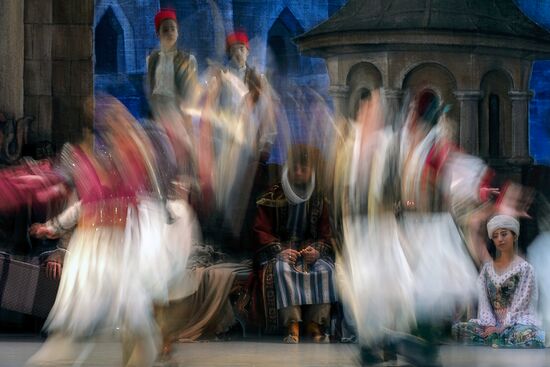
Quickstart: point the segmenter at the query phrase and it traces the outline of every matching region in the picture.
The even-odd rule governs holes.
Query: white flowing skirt
[[[550,232],[541,232],[528,248],[528,260],[535,270],[537,284],[541,285],[539,288],[539,302],[540,316],[542,323],[542,328],[546,331],[546,335],[550,335],[550,290],[548,286],[550,279]],[[548,336],[545,343],[546,347],[550,347],[550,339]]]
[[[172,203],[179,215],[176,221],[170,225],[166,222],[166,210],[161,203],[144,198],[136,208],[128,208],[126,227],[100,226],[93,228],[77,228],[71,237],[56,300],[46,323],[46,328],[51,331],[61,331],[77,337],[91,335],[99,329],[111,329],[117,327],[122,327],[137,331],[152,327],[152,301],[162,302],[167,300],[171,282],[184,270],[196,231],[193,213],[184,203]]]
[[[145,288],[156,302],[161,303],[169,300],[169,296],[175,283],[181,286],[182,276],[187,275],[187,262],[195,244],[199,241],[199,227],[192,208],[183,200],[170,201],[166,204],[174,220],[170,225],[166,221],[166,211],[162,204],[151,200],[142,200],[139,206],[139,222],[132,222],[126,230],[133,235],[138,237],[140,245],[139,267],[141,276],[141,281]]]
[[[478,273],[473,261],[469,254],[452,216],[448,213],[404,213],[399,223],[401,243],[414,277],[414,291],[416,314],[423,317],[431,318],[449,314],[456,310],[458,304],[466,304],[477,295],[476,285]]]
[[[408,332],[418,318],[430,319],[448,314],[454,311],[458,303],[468,302],[475,294],[476,289],[477,271],[464,245],[450,214],[406,214],[398,223],[393,213],[378,215],[374,218],[360,217],[346,220],[344,231],[345,235],[345,244],[344,255],[341,261],[343,270],[339,278],[342,297],[350,305],[356,321],[359,336],[362,342],[369,343],[381,339],[385,330]]]
[[[359,338],[362,343],[371,343],[381,338],[385,329],[407,332],[414,321],[413,302],[413,278],[411,270],[399,242],[396,222],[393,214],[377,216],[375,220],[369,220],[365,217],[348,218],[345,222],[344,229],[345,242],[343,257],[338,265],[342,264],[339,271],[340,288],[341,296],[346,304],[350,307],[356,323]]]

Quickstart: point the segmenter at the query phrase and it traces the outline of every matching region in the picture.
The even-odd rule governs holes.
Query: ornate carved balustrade
[[[29,126],[34,120],[34,116],[24,116],[16,119],[12,116],[0,112],[0,163],[4,165],[9,164],[13,164],[21,158],[22,150],[23,146],[27,143]]]

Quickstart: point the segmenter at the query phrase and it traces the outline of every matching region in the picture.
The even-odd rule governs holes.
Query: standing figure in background
[[[476,344],[491,345],[496,348],[501,347],[526,348],[544,348],[545,334],[540,328],[540,320],[536,312],[538,303],[538,290],[533,266],[517,255],[517,242],[520,230],[519,222],[513,217],[506,215],[496,215],[487,224],[487,231],[490,241],[490,252],[493,260],[485,264],[481,270],[478,282],[478,317],[467,322],[460,323],[453,325],[453,334],[459,341]]]
[[[221,75],[222,83],[222,90],[220,90],[220,107],[226,109],[230,109],[233,114],[237,114],[236,110],[240,105],[242,99],[247,92],[247,81],[251,74],[256,73],[255,69],[249,66],[247,62],[249,54],[249,39],[245,32],[240,31],[229,34],[226,38],[226,53],[228,60],[226,66]]]
[[[175,177],[189,186],[193,186],[195,182],[196,167],[194,146],[192,142],[193,130],[191,111],[196,105],[200,93],[200,89],[197,78],[197,62],[194,56],[177,48],[178,35],[178,26],[175,9],[161,9],[155,16],[155,30],[160,43],[160,50],[153,51],[147,58],[147,94],[151,111],[151,116],[156,122],[151,130],[158,137],[164,135],[166,140],[170,142],[177,170],[168,173],[160,171],[166,182]],[[162,196],[166,200],[166,187],[161,186]]]
[[[147,58],[147,92],[153,112],[157,113],[168,106],[180,111],[194,105],[194,99],[197,94],[197,62],[193,55],[182,51],[177,48],[178,32],[178,25],[175,10],[171,9],[161,9],[155,16],[155,30],[160,42],[160,50],[153,51]]]
[[[213,184],[216,195],[217,208],[221,217],[212,220],[218,226],[222,225],[225,242],[232,242],[236,239],[248,246],[252,243],[251,232],[256,196],[268,189],[269,174],[267,165],[277,132],[276,120],[277,110],[273,93],[266,79],[247,63],[250,47],[248,37],[245,32],[236,32],[228,35],[226,39],[226,54],[229,61],[224,67],[214,67],[208,85],[209,97],[204,122],[212,123],[212,152],[215,163]]]
[[[219,102],[220,108],[235,116],[241,116],[249,120],[246,127],[254,134],[253,138],[256,152],[258,153],[260,162],[264,163],[268,161],[273,143],[277,133],[272,109],[272,92],[265,77],[248,64],[248,58],[250,51],[249,39],[245,32],[239,31],[228,35],[226,39],[226,52],[228,59],[227,67],[221,74],[222,85]]]
[[[254,226],[258,249],[255,255],[255,263],[259,284],[259,294],[255,298],[261,298],[266,324],[267,331],[274,331],[278,328],[279,320],[288,331],[284,341],[291,344],[299,343],[299,329],[304,309],[308,332],[316,342],[325,341],[322,328],[329,322],[331,303],[337,301],[334,274],[334,256],[327,204],[316,183],[316,164],[319,153],[314,149],[304,145],[296,145],[291,149],[288,162],[283,170],[281,185],[275,186],[257,200],[258,210]]]

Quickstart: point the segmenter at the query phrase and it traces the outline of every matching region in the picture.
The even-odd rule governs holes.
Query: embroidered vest
[[[195,75],[190,75],[192,71],[190,69],[191,65],[190,58],[190,54],[177,50],[174,59],[174,70],[176,90],[177,93],[180,98],[186,98],[189,90],[192,84],[195,80]],[[156,80],[155,79],[155,73],[160,56],[160,50],[155,50],[150,55],[148,61],[148,96],[150,97],[154,88]]]

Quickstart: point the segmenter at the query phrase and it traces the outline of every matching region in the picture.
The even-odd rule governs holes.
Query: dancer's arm
[[[80,216],[81,202],[78,201],[57,216],[44,223],[36,223],[32,225],[29,231],[32,236],[39,238],[57,239],[64,233],[73,229],[76,225]]]

